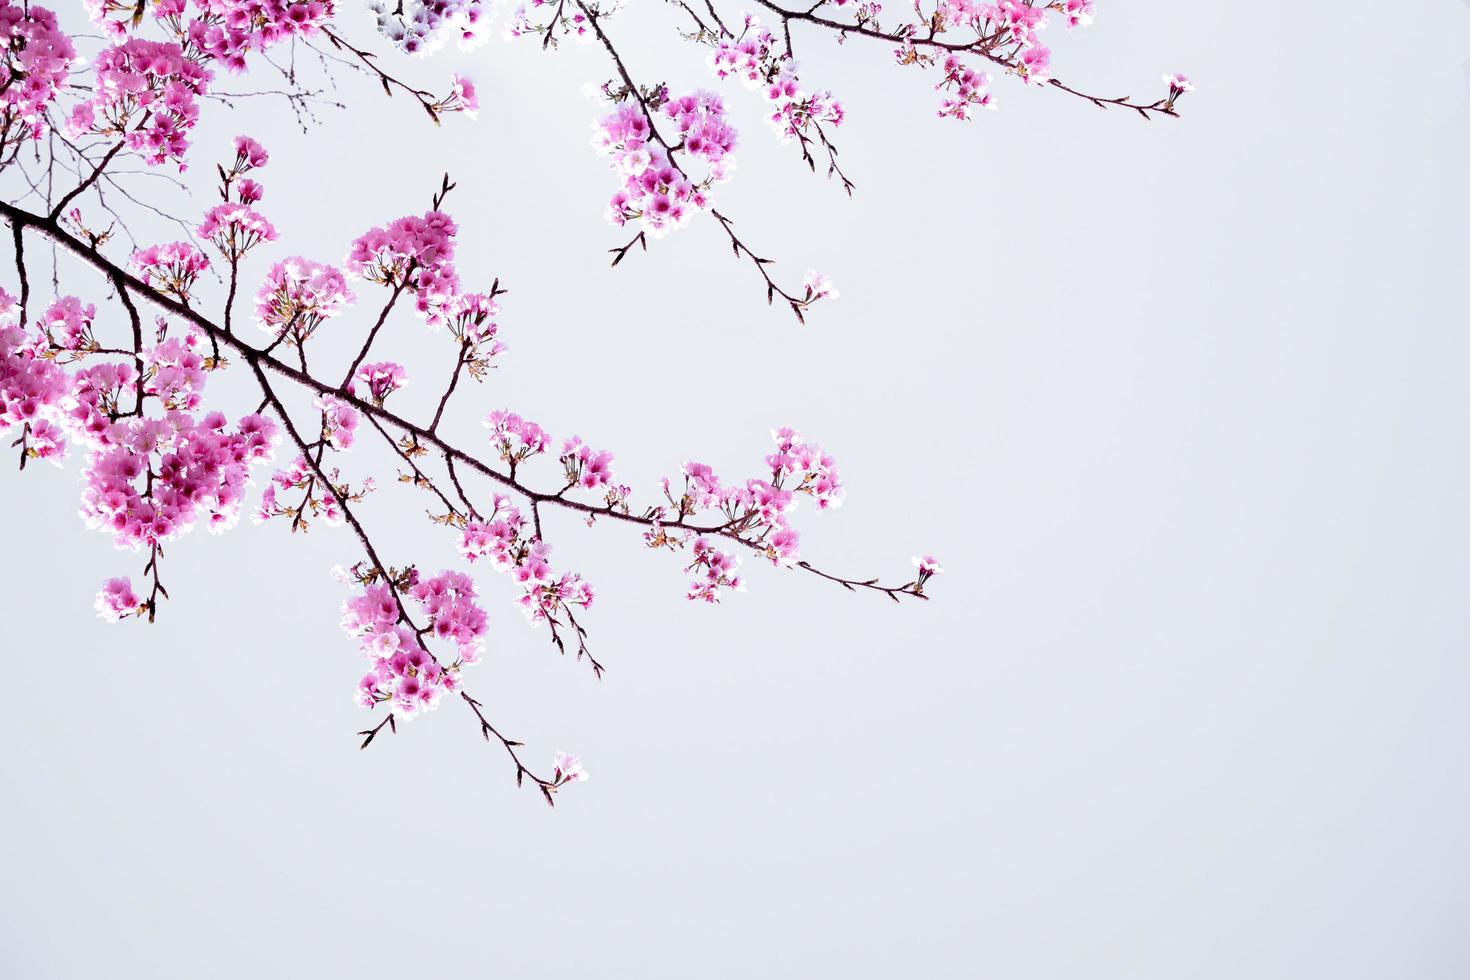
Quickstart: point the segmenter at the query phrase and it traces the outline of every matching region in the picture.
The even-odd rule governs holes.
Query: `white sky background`
[[[1,716],[0,974],[19,978],[244,976],[1452,978],[1470,971],[1467,607],[1465,245],[1470,10],[1448,0],[1415,4],[1412,23],[1390,23],[1379,6],[1109,0],[1092,30],[1053,39],[1058,76],[1102,95],[1154,93],[1165,70],[1197,78],[1182,119],[1150,122],[1000,80],[1001,111],[964,125],[933,119],[932,77],[892,67],[885,46],[797,34],[807,80],[834,88],[851,110],[838,141],[858,195],[850,202],[762,127],[755,95],[725,88],[743,144],[718,204],[793,283],[809,265],[831,273],[844,293],[802,326],[765,306],[758,281],[706,219],[609,271],[604,250],[624,238],[600,218],[613,178],[588,145],[593,107],[577,89],[609,72],[598,50],[503,44],[390,67],[434,86],[462,63],[481,85],[482,118],[433,129],[412,104],[342,75],[352,105],[303,135],[268,101],[205,111],[188,177],[207,201],[210,160],[240,131],[270,147],[264,208],[284,234],[276,252],[336,261],[361,230],[424,207],[443,170],[453,172],[465,279],[509,285],[501,329],[512,350],[488,383],[460,394],[450,436],[479,446],[484,411],[504,406],[617,453],[619,474],[643,491],[691,457],[732,478],[756,473],[771,425],[794,424],[837,456],[850,492],[839,512],[797,512],[808,558],[845,574],[904,576],[910,554],[931,550],[948,566],[928,605],[894,604],[746,561],[750,590],[713,609],[686,603],[678,557],[643,552],[629,530],[549,518],[557,565],[583,571],[600,592],[587,621],[608,675],[602,685],[522,622],[509,580],[477,569],[494,634],[470,687],[537,762],[576,750],[594,776],[549,811],[452,703],[361,753],[352,734],[370,717],[349,701],[362,661],[337,624],[343,591],[326,570],[357,555],[345,528],[291,538],[280,525],[190,536],[168,549],[169,602],[156,625],[102,625],[90,607],[101,579],[142,565],[78,521],[76,464],[2,477],[8,519],[0,582],[11,681]],[[672,11],[650,3],[609,23],[638,78],[712,87],[698,50],[671,40]],[[421,518],[425,499],[389,490],[361,509],[392,560],[450,565],[453,539]],[[426,412],[452,348],[404,314],[382,346],[412,368],[401,406]],[[360,338],[368,307],[327,330]],[[388,466],[366,438],[349,463]],[[356,40],[372,40],[369,20],[343,14]]]

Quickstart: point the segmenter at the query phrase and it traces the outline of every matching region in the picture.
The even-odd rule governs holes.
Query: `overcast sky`
[[[963,125],[935,119],[931,78],[892,66],[885,46],[796,34],[807,78],[846,99],[841,156],[859,189],[850,201],[765,131],[754,95],[725,90],[743,143],[719,204],[787,277],[822,268],[843,290],[802,326],[765,306],[759,284],[705,219],[609,271],[604,250],[620,240],[600,216],[613,179],[592,149],[583,82],[608,76],[596,49],[503,44],[392,68],[430,83],[463,66],[480,81],[482,118],[433,129],[414,106],[344,76],[340,95],[357,107],[300,134],[275,102],[253,99],[205,114],[189,179],[207,195],[208,160],[238,131],[271,147],[264,205],[290,253],[337,261],[358,232],[426,205],[442,171],[453,172],[465,278],[506,284],[503,367],[460,400],[450,436],[478,446],[484,411],[504,406],[617,453],[619,474],[643,491],[693,457],[732,477],[756,474],[772,425],[795,425],[838,457],[850,493],[838,512],[798,511],[807,558],[845,574],[904,577],[912,554],[933,551],[948,568],[923,606],[846,593],[811,576],[746,563],[750,588],[714,609],[685,602],[678,558],[646,552],[628,530],[550,517],[555,557],[599,589],[587,622],[608,677],[600,684],[521,620],[508,579],[476,570],[493,621],[489,655],[470,678],[491,715],[539,761],[574,750],[593,774],[549,811],[452,704],[360,753],[353,735],[370,717],[349,699],[362,659],[337,626],[344,591],[327,570],[357,557],[348,532],[243,525],[220,539],[199,532],[168,548],[169,601],[156,625],[100,623],[90,607],[100,580],[142,564],[79,522],[77,466],[0,476],[8,519],[0,581],[11,682],[0,719],[0,973],[12,977],[1089,978],[1463,978],[1470,970],[1470,739],[1465,296],[1470,8],[1429,0],[1398,22],[1367,1],[1328,5],[1108,0],[1092,29],[1055,39],[1057,74],[1106,95],[1154,93],[1167,70],[1197,78],[1181,119],[1150,122],[1002,80],[999,111]],[[679,88],[711,84],[696,49],[673,41],[662,5],[612,20],[635,74]],[[392,561],[452,565],[452,543],[395,487],[362,508]],[[416,375],[402,406],[425,411],[450,344],[404,315],[385,338]],[[366,328],[362,312],[330,327],[348,342]]]

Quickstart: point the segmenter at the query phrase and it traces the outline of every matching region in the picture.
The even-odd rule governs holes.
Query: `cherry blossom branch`
[[[384,564],[364,527],[346,500],[346,495],[338,492],[342,513],[371,562],[374,570],[388,586],[396,602],[399,616],[413,630],[420,649],[432,659],[433,655],[423,643],[423,635],[427,630],[416,627],[405,605],[398,584],[388,565]],[[507,739],[484,716],[481,703],[462,690],[461,697],[474,713],[487,740],[493,735],[500,741],[515,764],[517,786],[523,785],[523,778],[528,775],[541,791],[548,804],[554,805],[553,792],[560,783],[539,776],[527,767],[514,750],[522,745]],[[283,403],[272,387],[262,367],[263,358],[248,361],[267,400],[280,418],[289,435],[322,483],[336,491],[320,464],[320,454],[313,458],[308,444],[296,427]],[[357,733],[366,736],[359,748],[367,748],[386,722],[396,734],[396,723],[390,710],[386,718],[372,729]]]
[[[687,178],[688,173],[678,160],[678,154],[684,144],[672,145],[660,131],[646,91],[635,82],[619,52],[601,24],[601,15],[582,0],[574,0],[577,7],[588,20],[597,38],[606,51],[623,83],[623,89],[636,103],[647,120],[651,137],[667,154],[671,165]],[[780,295],[789,305],[799,322],[804,322],[803,310],[816,298],[810,288],[804,297],[797,297],[775,282],[765,267],[773,261],[756,255],[733,232],[730,219],[710,209],[730,241],[734,255],[738,258],[744,255],[750,259],[766,284],[768,304],[773,302],[776,295]],[[647,250],[647,242],[641,230],[629,244],[611,250],[614,256],[611,264],[615,267],[622,261],[635,243]],[[834,151],[833,168],[836,168]]]
[[[740,535],[738,526],[727,523],[708,525],[690,523],[684,515],[672,520],[620,511],[611,505],[594,505],[566,497],[563,490],[550,492],[536,489],[447,442],[433,431],[346,391],[346,383],[333,387],[228,333],[194,309],[157,290],[121,269],[47,218],[0,201],[0,214],[15,227],[33,230],[159,308],[180,317],[232,349],[258,374],[267,369],[316,393],[331,396],[439,450],[442,454],[535,504],[543,504],[578,512],[593,518],[606,518],[644,528],[665,527],[725,539],[755,553],[763,552],[763,546]],[[865,580],[849,579],[830,575],[804,562],[794,566],[835,582],[861,583]],[[908,595],[916,594],[904,586],[877,589]]]
[[[834,20],[815,13],[824,3],[818,3],[804,11],[784,7],[770,0],[754,0],[758,4],[778,16],[789,34],[789,26],[793,21],[836,33],[841,37],[851,34],[891,43],[957,54],[974,55],[1014,73],[1025,75],[1029,69],[1012,54],[997,54],[995,49],[1009,36],[1002,32],[976,36],[973,40],[958,42],[945,41],[936,36],[943,30],[942,21],[937,14],[929,23],[928,36],[917,35],[912,29],[915,25],[906,25],[896,30],[886,31],[865,22],[852,23]],[[1090,95],[1064,84],[1059,79],[1051,78],[1045,82],[1048,86],[1081,98],[1101,108],[1113,106],[1134,110],[1147,120],[1152,113],[1178,118],[1173,99],[1162,98],[1151,103],[1134,103],[1129,97],[1107,98]]]

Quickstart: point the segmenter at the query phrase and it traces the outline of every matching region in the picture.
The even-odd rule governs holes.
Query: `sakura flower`
[[[108,579],[97,595],[95,604],[99,617],[109,622],[116,622],[131,615],[138,615],[144,607],[143,601],[136,595],[128,577]]]
[[[558,751],[555,755],[553,766],[554,770],[553,783],[560,785],[565,783],[586,781],[589,777],[577,756]]]

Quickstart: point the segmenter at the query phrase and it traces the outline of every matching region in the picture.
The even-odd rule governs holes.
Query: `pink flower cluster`
[[[131,260],[131,267],[145,282],[173,295],[181,301],[187,303],[193,285],[197,279],[209,266],[208,258],[191,244],[183,241],[147,247],[135,253]]]
[[[828,275],[809,269],[803,280],[803,288],[805,292],[804,302],[810,304],[822,299],[836,299],[840,294],[838,290]]]
[[[361,384],[366,390],[367,396],[374,404],[382,406],[389,395],[407,385],[408,381],[405,370],[401,365],[390,362],[364,363],[358,370],[354,378],[354,391],[356,384]]]
[[[494,499],[494,509],[487,519],[469,521],[460,533],[459,552],[471,563],[486,557],[498,571],[510,572],[524,591],[515,600],[533,626],[544,621],[558,622],[561,613],[573,606],[585,608],[593,602],[592,588],[578,574],[568,572],[556,577],[548,560],[549,548],[528,526],[519,509],[501,495]]]
[[[256,315],[263,329],[277,338],[284,337],[287,343],[299,346],[326,320],[340,313],[355,300],[341,271],[332,266],[299,257],[292,257],[276,263],[270,268],[256,295]]]
[[[1194,86],[1190,78],[1186,75],[1177,73],[1163,75],[1163,79],[1169,87],[1169,91],[1165,108],[1171,111],[1179,98],[1184,94],[1194,90]]]
[[[263,167],[269,162],[269,153],[259,142],[248,136],[241,135],[235,138],[234,145],[236,152],[236,158],[228,176],[237,176],[258,168]]]
[[[474,664],[478,659],[486,624],[486,613],[475,603],[476,592],[472,581],[468,575],[455,571],[443,571],[439,575],[420,581],[412,587],[410,595],[421,605],[428,616],[430,632],[440,640],[454,645],[463,661]]]
[[[539,425],[505,409],[492,411],[483,422],[491,431],[491,442],[496,447],[500,459],[510,464],[512,475],[517,464],[535,455],[545,452],[550,443],[550,437]]]
[[[691,600],[698,600],[713,604],[719,602],[721,590],[727,588],[736,591],[744,591],[744,582],[736,572],[739,564],[738,557],[718,549],[702,536],[694,540],[692,551],[693,560],[685,570],[700,575],[690,585],[687,596]]]
[[[199,407],[206,380],[205,360],[199,349],[202,343],[202,336],[197,330],[191,330],[181,338],[176,336],[168,337],[153,347],[144,350],[142,357],[146,368],[144,393],[158,398],[166,410],[193,410]]]
[[[809,125],[827,123],[837,127],[844,121],[845,109],[828,91],[808,94],[801,86],[794,61],[788,54],[777,52],[776,37],[751,14],[745,14],[743,31],[736,37],[722,37],[717,41],[709,60],[710,68],[718,78],[739,77],[748,87],[760,89],[773,108],[767,120],[782,141],[787,142],[802,135]]]
[[[189,531],[202,516],[215,533],[231,527],[237,519],[250,465],[269,459],[276,436],[276,423],[260,415],[246,415],[231,432],[222,413],[212,412],[197,420],[184,411],[170,411],[164,418],[130,418],[112,423],[96,438],[97,446],[86,467],[81,513],[90,528],[111,532],[118,547],[137,549],[162,543]]]
[[[328,445],[339,451],[347,451],[355,445],[356,432],[361,420],[361,415],[355,407],[331,395],[322,394],[315,400],[314,405],[321,413],[322,427],[322,437]]]
[[[228,260],[236,261],[258,244],[275,240],[278,234],[271,222],[244,203],[223,203],[215,206],[205,213],[205,217],[198,229],[199,236],[212,242]],[[252,180],[243,182],[258,187]]]
[[[46,111],[65,83],[76,54],[71,38],[60,28],[53,12],[43,6],[0,0],[0,36],[4,41],[0,54],[0,155],[8,155],[15,146],[28,139],[39,139],[44,128]]]
[[[469,50],[484,42],[488,37],[485,8],[481,0],[404,0],[390,4],[384,0],[371,0],[369,7],[376,17],[378,30],[403,52],[412,55],[426,55],[441,48],[450,36],[456,36],[461,49]]]
[[[471,563],[486,557],[498,571],[508,571],[524,559],[528,551],[528,544],[522,540],[525,524],[522,514],[506,497],[497,495],[494,500],[494,510],[486,520],[470,520],[462,530],[458,547],[460,554]]]
[[[355,700],[368,709],[384,703],[398,719],[409,720],[436,706],[442,694],[459,690],[462,667],[478,663],[487,617],[477,602],[472,580],[462,573],[447,570],[429,579],[420,581],[414,572],[407,591],[429,616],[428,633],[455,646],[458,658],[447,668],[431,655],[416,633],[402,619],[393,587],[384,581],[366,585],[362,594],[349,599],[343,606],[342,628],[359,639],[360,648],[373,665],[358,683]]]
[[[67,122],[71,134],[122,135],[127,146],[153,165],[174,159],[185,170],[183,159],[188,146],[187,135],[198,119],[197,98],[206,93],[212,74],[188,57],[178,44],[131,38],[101,52],[96,61],[96,80],[93,98],[76,106]]]
[[[465,364],[475,378],[482,379],[494,357],[506,350],[506,345],[497,338],[498,325],[494,318],[500,314],[500,308],[493,295],[484,293],[462,293],[443,308],[444,316],[451,334],[465,346]]]
[[[108,622],[116,622],[129,616],[138,615],[144,611],[145,603],[136,594],[129,579],[124,577],[106,580],[96,598],[95,605],[100,618]]]
[[[800,535],[789,523],[788,514],[795,508],[799,495],[812,497],[819,511],[840,506],[844,492],[834,460],[791,428],[772,430],[777,449],[764,459],[772,474],[769,480],[749,479],[742,485],[724,485],[709,465],[689,461],[683,466],[684,486],[676,496],[667,477],[663,482],[664,493],[675,516],[669,521],[669,507],[655,509],[656,525],[643,536],[651,548],[677,548],[687,543],[690,535],[677,527],[691,516],[707,511],[720,515],[719,524],[773,563],[794,562],[799,557]],[[740,588],[736,558],[717,549],[711,541],[695,538],[694,560],[686,570],[699,570],[701,577],[691,585],[688,598],[716,602],[721,588]]]
[[[995,109],[995,103],[989,91],[990,77],[986,72],[975,70],[967,66],[955,55],[946,56],[943,67],[944,78],[935,86],[937,90],[948,91],[948,95],[942,100],[938,115],[942,118],[969,119],[972,107]]]
[[[612,466],[614,457],[611,451],[595,451],[576,436],[563,441],[560,461],[563,465],[568,487],[578,485],[587,490],[613,487],[615,478]]]
[[[93,304],[83,304],[76,297],[66,296],[56,299],[42,314],[41,324],[52,344],[66,350],[86,350],[95,348],[97,344],[92,333],[92,324],[97,311]]]
[[[932,18],[942,29],[959,26],[970,29],[987,44],[987,49],[1003,49],[1010,58],[1010,71],[1032,85],[1047,83],[1051,77],[1051,50],[1041,42],[1039,32],[1047,25],[1047,13],[1056,12],[1063,17],[1068,28],[1091,25],[1095,11],[1095,0],[997,0],[993,3],[974,0],[937,0]],[[966,65],[958,53],[949,53],[942,63],[943,79],[934,87],[946,93],[937,112],[940,117],[967,120],[973,107],[995,108],[988,74]],[[900,64],[930,64],[934,60],[923,55],[911,41],[906,41],[894,52]],[[914,25],[910,37],[917,35],[918,27]]]
[[[506,39],[551,35],[550,43],[555,44],[557,30],[563,36],[571,36],[583,43],[589,43],[593,36],[591,21],[585,13],[568,5],[556,4],[551,21],[540,23],[532,19],[526,3],[522,2],[514,8],[511,19],[504,32]],[[624,7],[627,0],[599,0],[597,7],[600,16],[605,17]],[[549,0],[531,0],[530,7],[537,10],[550,6]]]
[[[45,338],[40,336],[27,337],[23,329],[13,323],[19,310],[16,300],[0,288],[0,434],[16,427],[37,440],[29,444],[29,451],[33,456],[59,460],[65,448],[59,423],[63,421],[71,386],[69,377],[55,362],[44,356],[46,345]]]
[[[67,403],[65,422],[77,439],[89,445],[98,445],[113,422],[121,413],[120,405],[123,392],[131,388],[135,391],[136,373],[133,364],[125,363],[102,363],[79,369],[72,375],[72,391]]]
[[[725,119],[723,100],[715,94],[702,89],[689,94],[668,100],[663,107],[663,112],[674,124],[681,138],[684,152],[703,159],[709,164],[712,174],[724,174],[729,165],[724,162],[737,145],[738,135]]]
[[[210,208],[198,230],[201,237],[209,239],[233,266],[250,250],[261,243],[276,240],[277,234],[273,224],[251,207],[264,195],[259,183],[242,175],[265,165],[270,157],[262,145],[248,136],[236,136],[234,143],[236,156],[229,169],[220,166],[222,204]]]
[[[409,216],[396,219],[384,227],[374,227],[353,241],[346,263],[347,272],[351,275],[396,289],[406,288],[414,294],[417,310],[432,328],[443,325],[452,313],[450,307],[459,289],[459,279],[454,264],[456,223],[442,211],[430,211],[421,217]]]
[[[337,490],[330,486],[324,487],[316,478],[314,470],[303,456],[298,455],[289,466],[272,474],[271,481],[262,494],[260,503],[253,517],[255,523],[262,524],[277,516],[290,516],[297,520],[305,520],[304,511],[309,508],[312,516],[323,521],[328,527],[341,525],[344,519]],[[278,491],[310,490],[309,494],[302,499],[299,505],[291,507],[281,505],[277,499]],[[370,477],[364,484],[364,491],[373,489]]]
[[[335,13],[333,0],[193,0],[201,13],[185,27],[190,42],[207,56],[221,60],[231,71],[244,71],[247,56],[252,51],[262,51],[280,42],[292,39],[314,37]],[[187,0],[160,0],[159,18],[182,16]]]
[[[198,16],[186,18],[189,0],[154,0],[150,5],[155,18],[179,41],[190,45],[201,58],[220,59],[231,71],[243,71],[247,53],[262,50],[289,38],[314,36],[334,12],[333,0],[193,0]],[[91,18],[114,43],[122,43],[139,22],[143,8],[133,0],[83,0]]]
[[[623,179],[623,186],[611,199],[607,214],[611,223],[621,226],[632,220],[642,220],[645,230],[656,237],[685,225],[693,212],[708,205],[707,191],[711,184],[728,179],[735,163],[729,153],[736,145],[736,131],[726,123],[722,101],[711,93],[701,91],[663,103],[664,112],[675,124],[683,138],[683,149],[709,163],[708,175],[696,184],[680,166],[674,165],[666,148],[653,137],[653,126],[639,103],[627,100],[598,122],[593,144],[603,153],[611,155],[612,168]]]

